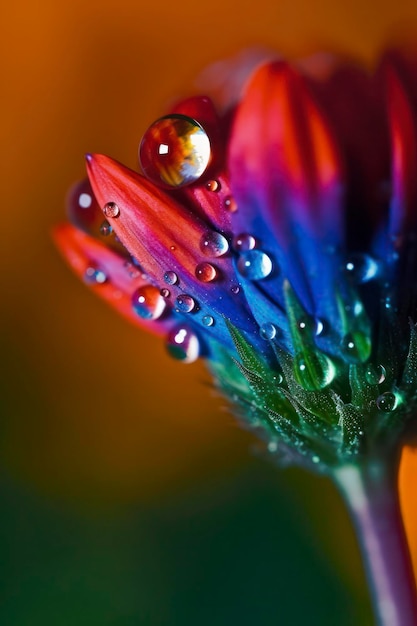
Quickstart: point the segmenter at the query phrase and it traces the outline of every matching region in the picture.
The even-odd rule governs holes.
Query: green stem
[[[417,606],[415,581],[399,505],[396,477],[389,469],[386,464],[379,461],[373,461],[363,465],[349,465],[343,466],[335,471],[334,478],[350,511],[361,549],[369,584],[378,626],[417,626]]]

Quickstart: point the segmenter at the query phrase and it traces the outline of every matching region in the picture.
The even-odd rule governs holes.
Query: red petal
[[[108,279],[101,283],[87,282],[93,291],[106,301],[122,315],[138,326],[157,334],[163,335],[174,325],[174,321],[167,314],[156,321],[147,320],[137,316],[132,307],[132,296],[138,288],[149,284],[149,279],[134,265],[118,254],[104,246],[88,235],[69,224],[62,224],[54,229],[53,236],[57,246],[75,273],[85,281],[87,269],[92,268],[100,269]]]

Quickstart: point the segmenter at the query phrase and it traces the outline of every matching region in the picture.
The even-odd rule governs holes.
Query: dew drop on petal
[[[207,262],[203,262],[198,265],[195,270],[195,274],[198,280],[205,283],[213,281],[217,276],[217,271],[214,266]]]
[[[155,184],[175,188],[181,187],[196,182],[203,174],[211,160],[211,150],[209,138],[205,131],[197,121],[189,117],[179,114],[173,114],[158,119],[148,129],[142,139],[139,149],[139,160],[145,176]]]
[[[254,249],[243,252],[240,255],[237,262],[237,269],[242,276],[251,280],[260,280],[265,278],[270,275],[273,267],[271,258],[263,251]]]
[[[106,273],[102,270],[94,266],[91,266],[86,269],[84,276],[85,282],[89,284],[104,284],[108,279]]]
[[[379,272],[379,265],[377,261],[370,256],[365,254],[356,253],[351,255],[348,259],[345,265],[345,269],[346,273],[354,283],[359,284],[365,283],[371,280],[377,276]]]
[[[376,401],[377,408],[382,412],[390,412],[395,410],[398,405],[398,398],[394,393],[390,392],[385,392],[378,397]]]
[[[101,235],[105,236],[109,236],[112,232],[112,227],[108,221],[106,220],[104,220],[100,227],[100,231]]]
[[[180,294],[176,299],[176,311],[183,313],[189,313],[193,311],[196,307],[196,302],[193,297],[187,294]]]
[[[168,336],[166,345],[168,352],[172,357],[185,363],[189,363],[194,362],[198,358],[200,351],[200,345],[197,335],[189,327],[179,325],[171,330]]]
[[[260,328],[259,333],[262,339],[267,340],[271,340],[275,338],[277,331],[276,327],[274,324],[270,323],[265,323],[260,326]]]
[[[208,182],[207,180],[206,186],[207,190],[214,192],[216,192],[220,191],[221,187],[220,182],[216,180],[209,180]]]
[[[135,291],[132,297],[132,305],[135,313],[144,319],[155,320],[159,318],[165,310],[166,304],[164,298],[162,297],[158,288],[152,285],[144,285]]]
[[[242,233],[234,237],[233,242],[233,246],[236,251],[241,252],[252,250],[256,245],[256,240],[254,236],[247,233]]]
[[[212,315],[206,315],[202,317],[202,322],[204,326],[209,327],[213,326],[215,321]]]
[[[229,244],[227,240],[221,233],[214,231],[206,231],[202,236],[200,242],[200,248],[203,253],[207,256],[218,257],[222,256],[228,252],[229,248]]]
[[[118,206],[115,202],[109,202],[104,205],[103,209],[104,215],[108,218],[115,218],[119,217],[120,213],[120,210]]]
[[[178,283],[178,275],[173,271],[166,271],[164,274],[164,282],[169,285],[174,285]]]
[[[231,213],[232,213],[236,212],[238,207],[237,206],[236,200],[231,196],[227,196],[224,201],[224,205],[225,209]]]
[[[162,288],[160,292],[163,298],[168,298],[170,297],[170,293],[169,289],[165,288]]]
[[[365,361],[369,358],[370,348],[370,340],[368,336],[361,332],[357,332],[353,333],[347,333],[342,339],[340,345],[342,351],[347,360],[352,363],[360,363]]]
[[[295,355],[294,360],[294,375],[298,383],[305,389],[310,391],[323,389],[331,383],[336,374],[336,369],[334,364],[326,355],[316,352],[310,352],[307,357],[300,353]]]
[[[365,378],[368,383],[372,385],[382,384],[386,378],[386,370],[384,366],[380,364],[375,366],[369,363],[365,372]]]

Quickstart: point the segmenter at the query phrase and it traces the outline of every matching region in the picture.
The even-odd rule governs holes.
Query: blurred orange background
[[[63,1],[42,0],[38,3],[18,0],[2,6],[2,53],[0,57],[2,124],[3,233],[1,238],[2,312],[2,418],[0,446],[1,467],[14,481],[76,507],[111,507],[163,497],[187,484],[241,471],[249,458],[250,436],[240,430],[210,388],[203,364],[184,366],[169,360],[160,341],[129,326],[93,296],[69,271],[50,242],[51,227],[64,218],[64,198],[70,183],[84,176],[83,153],[101,151],[135,168],[138,142],[147,125],[160,115],[169,99],[193,89],[193,80],[206,65],[254,44],[272,48],[291,57],[322,49],[348,53],[371,64],[386,43],[417,33],[417,5],[415,0],[378,1],[282,0],[219,0],[195,2],[141,2],[137,0]],[[413,504],[417,457],[409,452],[401,479],[408,490],[405,505],[414,553],[417,560],[417,506]],[[314,528],[330,531],[315,511],[318,502],[307,498],[301,486],[300,494]],[[288,480],[298,487],[304,479],[290,474]],[[338,540],[338,529],[328,541],[328,551]]]

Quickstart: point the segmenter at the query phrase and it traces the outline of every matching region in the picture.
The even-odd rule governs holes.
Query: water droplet
[[[315,326],[314,330],[314,334],[317,336],[321,336],[325,331],[325,324],[321,319],[317,318],[314,321],[314,326]]]
[[[265,323],[261,325],[259,332],[262,339],[267,340],[272,340],[276,336],[277,330],[274,324],[270,323]]]
[[[128,274],[130,278],[135,279],[140,277],[141,275],[141,268],[137,266],[132,262],[127,260],[124,264],[124,268],[126,269]]]
[[[375,366],[369,363],[365,372],[365,378],[368,383],[374,385],[380,384],[384,382],[386,378],[386,370],[383,365],[379,365]]]
[[[172,357],[185,363],[189,363],[193,362],[198,358],[200,351],[200,345],[197,335],[189,328],[185,326],[177,326],[171,330],[167,338],[167,342],[166,346],[169,353]]]
[[[240,293],[240,286],[238,285],[232,285],[230,289],[231,292],[236,295],[239,293]]]
[[[234,237],[233,242],[233,246],[236,251],[241,252],[252,250],[256,245],[256,238],[251,235],[246,233],[242,233]]]
[[[283,381],[284,379],[282,375],[283,374],[277,373],[272,376],[272,377],[274,381],[277,385],[280,385]]]
[[[152,285],[144,285],[135,291],[132,297],[132,305],[135,312],[143,319],[154,320],[159,318],[165,310],[166,304],[164,298],[162,297],[158,288]]]
[[[180,294],[176,299],[176,309],[178,312],[187,313],[192,312],[196,307],[196,302],[193,297],[187,294]]]
[[[312,462],[316,464],[318,464],[320,461],[320,457],[316,455],[315,454],[312,458]]]
[[[104,205],[103,209],[104,215],[108,218],[115,218],[119,217],[120,213],[120,210],[118,206],[115,202],[109,202]]]
[[[173,271],[166,271],[164,274],[164,282],[169,285],[174,285],[178,283],[178,275]]]
[[[232,196],[227,196],[224,201],[224,206],[226,210],[232,213],[236,212],[238,207],[237,208],[237,204],[235,200]]]
[[[377,397],[376,404],[378,409],[383,412],[390,412],[395,410],[398,405],[398,399],[395,393],[390,392],[386,392]]]
[[[260,280],[265,278],[270,275],[273,267],[271,258],[263,251],[254,249],[255,250],[249,250],[241,253],[237,262],[237,269],[241,275],[251,280]]]
[[[347,261],[345,267],[346,273],[355,283],[360,284],[368,282],[377,276],[379,272],[379,263],[369,255],[357,253],[351,255]]]
[[[209,180],[208,182],[207,180],[206,186],[207,190],[214,192],[216,192],[220,191],[221,187],[220,182],[216,180]]]
[[[352,363],[363,363],[369,358],[371,346],[370,340],[368,336],[361,332],[357,332],[353,333],[347,333],[342,339],[340,345],[346,359]]]
[[[200,247],[203,253],[208,256],[217,257],[222,256],[228,252],[229,246],[227,239],[220,233],[215,231],[208,231],[203,234],[200,243]]]
[[[214,318],[210,315],[206,315],[202,317],[202,322],[204,326],[209,327],[213,326],[215,322]]]
[[[267,444],[267,448],[270,453],[276,452],[278,449],[278,443],[275,441],[271,441]]]
[[[85,281],[90,284],[104,284],[108,280],[107,276],[104,271],[94,266],[91,266],[86,269],[84,276]]]
[[[104,220],[100,227],[100,233],[104,236],[109,236],[112,232],[112,227],[107,220]]]
[[[147,178],[156,184],[168,187],[176,188],[191,184],[198,180],[206,169],[211,159],[211,149],[209,139],[205,131],[197,121],[189,117],[179,114],[174,114],[160,118],[151,125],[143,137],[139,149],[139,158],[142,169]]]
[[[336,375],[336,369],[332,361],[326,355],[316,352],[309,352],[306,357],[300,353],[294,356],[294,374],[297,381],[303,388],[310,391],[322,389],[330,384]]]
[[[162,297],[167,298],[171,297],[170,296],[170,291],[166,288],[162,288],[160,292],[162,296]]]
[[[204,262],[196,266],[195,274],[198,280],[202,282],[210,282],[215,279],[217,275],[217,271],[215,267],[209,263]]]

